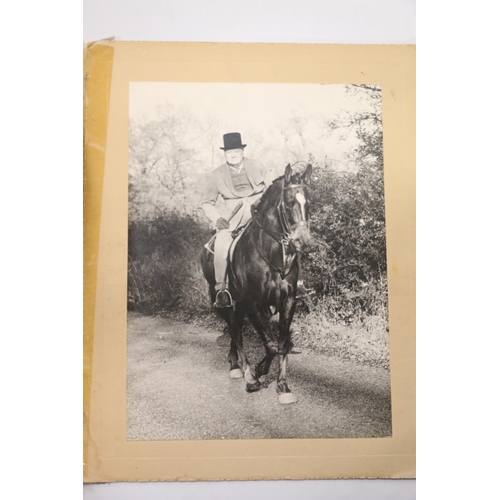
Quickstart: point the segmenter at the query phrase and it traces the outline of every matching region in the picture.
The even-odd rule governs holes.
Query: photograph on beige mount
[[[382,122],[382,94],[380,86],[363,84],[328,84],[140,83],[130,83],[129,112],[129,199],[127,374],[127,440],[152,440],[387,437],[392,436]]]

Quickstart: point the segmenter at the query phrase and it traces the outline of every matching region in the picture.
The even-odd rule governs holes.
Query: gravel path
[[[229,379],[227,356],[230,340],[228,335],[168,319],[141,316],[131,313],[128,323],[127,420],[127,436],[129,440],[316,438],[385,437],[391,435],[390,378],[388,371],[306,351],[289,356],[288,383],[298,398],[297,404],[279,405],[276,390],[277,359],[273,363],[269,375],[262,378],[263,388],[256,393],[246,394],[244,379]],[[254,363],[262,358],[264,351],[257,339],[245,339],[250,361]]]

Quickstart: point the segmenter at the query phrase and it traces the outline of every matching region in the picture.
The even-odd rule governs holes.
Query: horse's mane
[[[283,189],[283,184],[285,175],[284,174],[274,179],[272,183],[266,190],[257,204],[255,205],[257,210],[265,208],[269,201],[276,199],[279,195],[279,190]],[[298,184],[301,183],[301,173],[297,173],[292,175],[290,183]]]
[[[279,190],[282,189],[284,177],[283,175],[273,180],[272,184],[267,188],[260,199],[255,206],[257,210],[261,210],[265,209],[271,200],[275,200],[279,195]]]

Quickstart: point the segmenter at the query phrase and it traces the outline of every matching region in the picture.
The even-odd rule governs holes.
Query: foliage
[[[206,295],[206,284],[202,275],[199,257],[201,249],[210,236],[210,231],[207,225],[196,216],[174,211],[163,210],[156,213],[153,218],[129,222],[129,308],[150,314],[164,313],[182,307],[190,311],[208,308],[209,304]]]
[[[132,220],[139,220],[153,217],[158,208],[187,212],[191,211],[198,203],[203,190],[200,179],[217,165],[210,129],[204,130],[201,124],[185,110],[163,107],[158,118],[147,123],[131,123],[129,131],[129,215]]]
[[[334,171],[331,166],[309,159],[314,163],[315,181],[310,190],[311,202],[311,227],[316,239],[324,244],[304,256],[305,274],[320,298],[329,297],[333,300],[331,316],[336,321],[349,322],[380,314],[387,308],[387,292],[386,235],[385,228],[382,131],[380,111],[377,106],[373,112],[340,118],[330,125],[334,128],[343,121],[345,126],[355,126],[360,143],[351,153],[351,161],[356,166],[355,170]],[[369,88],[370,95],[381,92],[376,88]]]
[[[295,345],[301,347],[311,349],[318,352],[344,358],[374,366],[389,368],[389,338],[387,334],[387,321],[386,310],[379,309],[377,315],[365,316],[363,320],[354,320],[347,324],[340,320],[335,319],[342,311],[336,298],[327,296],[317,301],[307,314],[297,314],[293,322],[292,331],[292,338]],[[344,307],[351,306],[355,311],[356,307],[354,303],[344,302]]]

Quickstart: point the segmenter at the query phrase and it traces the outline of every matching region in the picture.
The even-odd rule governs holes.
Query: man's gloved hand
[[[217,220],[216,224],[216,228],[219,230],[222,230],[229,229],[230,225],[228,221],[225,219],[221,217]]]

